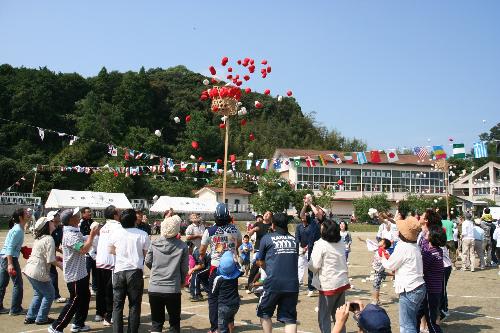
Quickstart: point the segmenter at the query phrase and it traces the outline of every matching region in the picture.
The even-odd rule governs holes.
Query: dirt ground
[[[470,272],[452,271],[448,287],[450,316],[442,325],[444,331],[457,333],[492,332],[499,332],[500,318],[500,277],[497,269],[489,269],[482,271]],[[347,299],[360,299],[369,303],[371,281],[361,282],[369,276],[371,259],[371,255],[367,250],[365,244],[357,239],[357,236],[374,238],[374,233],[354,233],[354,239],[350,259],[349,274],[352,279],[353,289],[347,292]],[[187,332],[207,332],[209,327],[207,302],[193,303],[189,302],[189,293],[183,292],[182,297],[182,331]],[[236,332],[261,332],[260,324],[255,312],[258,299],[253,295],[248,295],[243,291],[243,277],[241,283],[241,306],[236,318]],[[298,309],[299,332],[319,332],[315,308],[317,304],[317,297],[307,297],[305,287],[300,293]],[[47,332],[47,326],[23,325],[23,317],[11,317],[7,315],[0,315],[0,332]],[[399,332],[398,323],[398,303],[391,281],[387,281],[382,287],[382,296],[383,306],[388,312],[392,322],[393,332]],[[151,328],[150,310],[146,290],[143,297],[142,314],[140,332],[149,332]],[[91,326],[93,332],[112,332],[110,328],[103,329],[102,324],[92,322],[95,314],[95,302],[92,298],[87,324]],[[27,308],[31,302],[32,290],[27,279],[24,279],[25,290],[23,302],[23,307]],[[51,312],[50,316],[56,318],[63,305],[54,303]],[[8,286],[4,304],[7,308],[10,304],[11,285]],[[64,297],[69,295],[60,274],[60,286],[61,292]],[[347,332],[356,332],[355,325],[350,317],[347,327]],[[4,243],[6,232],[2,231],[0,235],[0,244]],[[29,246],[33,241],[32,237],[27,235],[25,243]],[[276,331],[283,331],[283,327],[279,324],[275,324]],[[24,259],[21,259],[21,265],[24,266]],[[168,322],[163,331],[168,328]],[[148,281],[146,277],[146,288]]]

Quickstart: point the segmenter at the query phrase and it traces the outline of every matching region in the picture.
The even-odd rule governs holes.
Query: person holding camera
[[[355,301],[353,302],[348,302],[337,309],[335,315],[335,324],[332,333],[338,333],[345,332],[345,326],[350,312],[353,312],[353,317],[358,326],[358,333],[392,333],[390,319],[384,309],[377,305],[373,304],[369,304],[366,306],[360,301]]]

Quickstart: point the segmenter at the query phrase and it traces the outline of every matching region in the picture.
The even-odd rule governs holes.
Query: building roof
[[[226,188],[226,194],[234,194],[247,195],[251,195],[251,193],[247,191],[242,188],[228,188],[230,187]],[[197,193],[194,194],[199,194],[202,190],[206,189],[211,191],[215,193],[221,193],[223,192],[223,188],[213,187],[207,186],[203,188],[195,192]]]
[[[284,157],[290,157],[299,156],[303,157],[310,156],[314,160],[318,160],[318,155],[323,155],[326,161],[333,162],[334,160],[328,154],[337,154],[344,162],[344,152],[329,150],[318,150],[304,149],[282,148],[278,148],[275,152],[273,158]],[[381,163],[373,163],[376,164],[385,164],[408,165],[430,166],[435,161],[427,159],[419,162],[419,157],[415,155],[411,154],[398,154],[399,159],[397,162],[393,162],[389,163],[386,154],[380,151]],[[369,152],[365,153],[369,164],[371,161]],[[356,153],[352,153],[353,161],[357,163]]]

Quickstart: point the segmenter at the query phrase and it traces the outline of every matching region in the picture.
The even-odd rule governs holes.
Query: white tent
[[[150,209],[151,212],[162,213],[172,208],[175,213],[214,213],[216,207],[218,203],[214,201],[208,201],[197,198],[183,197],[177,197],[161,196],[156,202]]]
[[[124,193],[109,193],[103,192],[81,191],[64,190],[52,189],[45,204],[45,208],[61,208],[88,207],[92,209],[103,209],[110,205],[113,205],[120,209],[124,209],[133,208],[130,202]]]

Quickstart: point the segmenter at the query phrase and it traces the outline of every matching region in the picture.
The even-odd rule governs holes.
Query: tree
[[[289,183],[284,179],[280,177],[279,173],[272,171],[270,171],[259,178],[258,185],[258,192],[251,196],[250,201],[255,211],[262,213],[268,210],[272,212],[282,212],[289,208],[290,204],[293,200],[294,196],[294,191]]]
[[[359,222],[366,222],[370,220],[368,213],[369,209],[373,208],[380,212],[384,212],[389,211],[391,206],[388,200],[386,194],[378,194],[380,195],[364,196],[361,198],[353,200],[354,212],[356,217]]]
[[[296,212],[300,212],[304,204],[304,197],[308,194],[314,195],[313,194],[315,193],[310,189],[302,189],[298,190],[295,190],[292,197],[292,201],[291,203],[293,207],[298,211]]]
[[[320,206],[324,208],[329,209],[331,210],[333,206],[333,201],[335,194],[335,190],[332,188],[328,188],[324,187],[319,195],[315,197],[315,203]]]

